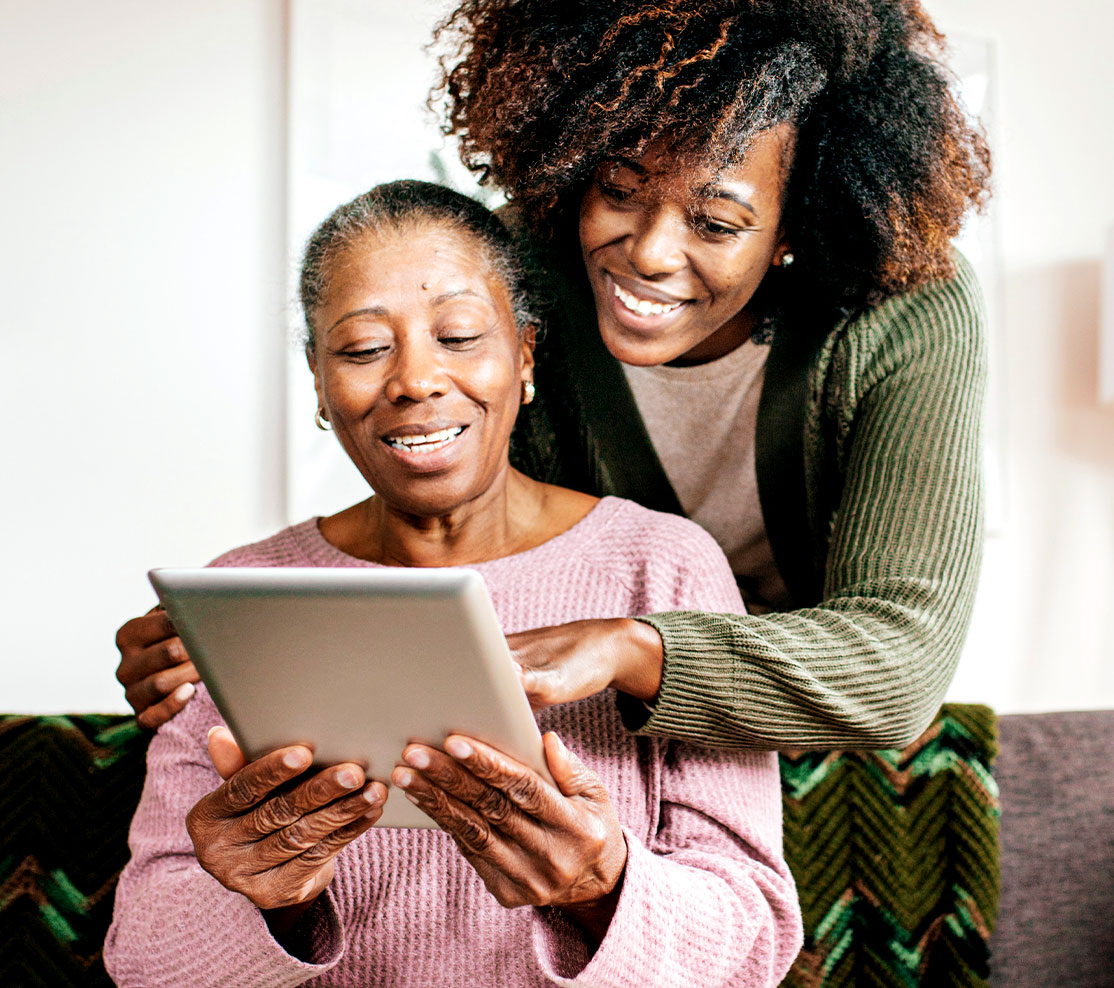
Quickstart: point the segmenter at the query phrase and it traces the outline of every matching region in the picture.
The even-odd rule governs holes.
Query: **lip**
[[[415,436],[428,435],[446,430],[467,427],[467,423],[445,420],[433,420],[424,422],[406,423],[380,432],[380,439],[385,441],[391,438],[407,438]]]
[[[672,305],[688,302],[690,299],[676,296],[662,291],[649,285],[642,281],[626,276],[615,274],[609,271],[604,271],[605,277],[610,280],[609,290],[613,290],[615,284],[628,293],[651,302]]]
[[[421,423],[408,423],[381,433],[380,440],[382,447],[392,459],[410,472],[421,473],[433,473],[440,472],[450,467],[460,458],[469,429],[468,424],[438,421]],[[390,443],[389,439],[404,439],[420,436],[432,436],[447,432],[456,434],[443,440],[410,448]]]
[[[680,298],[649,288],[640,282],[604,271],[603,287],[606,294],[606,305],[614,320],[623,327],[637,333],[657,333],[669,327],[686,316],[687,311],[694,300]],[[619,300],[615,293],[616,287],[647,302],[677,306],[669,311],[658,313],[638,313],[631,310]]]

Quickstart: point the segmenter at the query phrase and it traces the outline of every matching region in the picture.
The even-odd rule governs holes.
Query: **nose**
[[[405,401],[419,402],[445,394],[448,389],[448,379],[441,364],[433,340],[403,340],[397,345],[386,385],[386,396],[393,404]]]
[[[686,265],[685,244],[690,233],[689,225],[682,211],[664,205],[656,209],[646,211],[629,237],[627,247],[628,260],[637,273],[646,278],[668,275],[680,270]]]

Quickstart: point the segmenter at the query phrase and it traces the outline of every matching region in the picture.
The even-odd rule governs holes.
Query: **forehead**
[[[660,138],[648,145],[641,155],[617,159],[618,164],[628,166],[638,177],[641,183],[656,195],[674,198],[698,198],[714,195],[716,190],[743,186],[751,195],[779,197],[783,189],[793,154],[793,131],[789,125],[780,125],[761,132],[747,142],[738,160],[726,163],[711,162],[701,156],[698,150],[682,149],[666,138]]]
[[[330,295],[346,288],[399,285],[408,283],[479,282],[490,284],[493,291],[503,283],[490,258],[490,249],[475,235],[449,223],[423,219],[395,224],[387,224],[362,232],[335,255],[329,266]]]

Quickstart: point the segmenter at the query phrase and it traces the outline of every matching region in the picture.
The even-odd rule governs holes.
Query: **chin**
[[[632,366],[655,366],[668,363],[682,355],[685,351],[676,352],[676,346],[671,347],[668,342],[650,337],[645,338],[621,331],[601,331],[601,337],[608,351],[621,363]]]

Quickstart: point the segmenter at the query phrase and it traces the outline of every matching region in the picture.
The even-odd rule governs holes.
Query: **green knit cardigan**
[[[932,721],[953,675],[970,618],[982,548],[981,427],[986,374],[985,317],[978,284],[967,262],[957,254],[955,278],[894,298],[839,326],[811,347],[787,331],[774,335],[756,429],[756,462],[763,513],[775,560],[798,605],[790,611],[745,615],[669,611],[644,618],[662,634],[665,658],[661,693],[652,707],[619,698],[628,727],[642,732],[731,747],[892,748],[909,743]],[[545,328],[537,352],[538,400],[523,410],[512,439],[512,463],[534,477],[592,493],[626,496],[655,509],[681,510],[655,454],[619,365],[601,344],[591,295],[579,261],[537,265]]]

